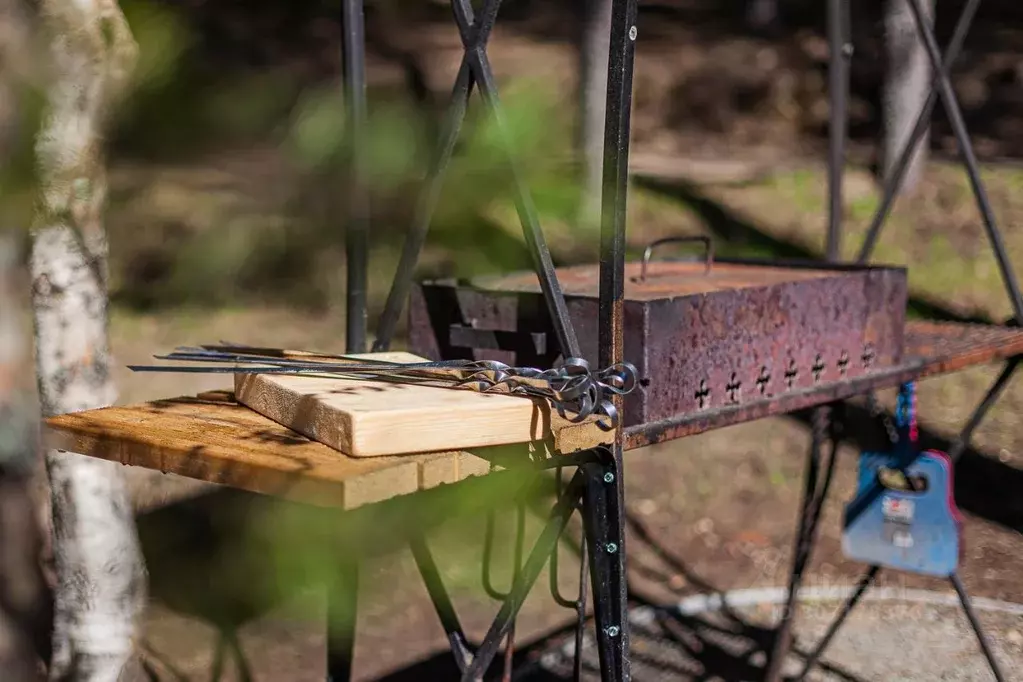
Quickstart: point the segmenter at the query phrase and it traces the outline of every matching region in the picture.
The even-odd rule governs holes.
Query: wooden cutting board
[[[519,443],[539,443],[552,452],[565,454],[613,442],[613,434],[600,429],[593,417],[580,424],[571,424],[557,415],[548,401],[517,396],[481,393],[471,390],[353,379],[304,376],[237,374],[235,378],[235,392],[237,401],[276,422],[352,457],[366,457],[468,449]],[[401,362],[424,362],[423,358],[407,353],[370,353],[355,357]]]

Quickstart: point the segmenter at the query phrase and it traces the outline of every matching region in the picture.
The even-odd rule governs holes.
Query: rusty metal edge
[[[1023,355],[1023,335],[1011,342],[950,356],[911,358],[895,366],[877,370],[869,374],[839,382],[826,382],[814,387],[738,405],[679,415],[671,418],[626,428],[626,449],[634,449],[737,424],[792,412],[828,403],[851,398],[875,390],[894,387],[905,382],[955,372],[969,367]]]

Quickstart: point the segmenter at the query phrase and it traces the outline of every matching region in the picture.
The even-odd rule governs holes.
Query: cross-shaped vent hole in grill
[[[864,348],[861,358],[864,367],[871,367],[876,356],[875,350],[871,344],[867,344]]]
[[[736,373],[733,372],[728,383],[725,388],[728,395],[729,402],[733,403],[737,403],[739,400],[741,389],[741,382],[738,378]]]
[[[790,359],[789,365],[784,374],[787,387],[791,389],[799,373],[794,359]]]
[[[847,352],[843,350],[838,361],[837,362],[837,366],[841,375],[844,376],[846,375],[848,367],[850,360]]]
[[[825,367],[821,355],[819,354],[815,356],[815,358],[811,370],[813,374],[813,379],[815,383],[819,382]]]
[[[761,395],[765,394],[767,386],[771,378],[771,376],[766,366],[762,366],[756,381],[759,391]]]
[[[711,393],[706,380],[701,380],[699,387],[695,395],[700,409],[704,409],[709,401],[710,393]]]

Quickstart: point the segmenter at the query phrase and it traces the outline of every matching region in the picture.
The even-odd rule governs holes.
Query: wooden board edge
[[[335,427],[328,427],[325,422],[337,418],[336,414],[328,411],[321,405],[314,401],[311,408],[304,408],[299,396],[257,374],[235,374],[235,397],[240,404],[269,419],[310,439],[333,449],[346,456],[353,457],[365,456],[356,453],[351,433],[351,424],[344,419]],[[283,398],[280,402],[292,405],[295,413],[286,425],[276,420],[266,401],[275,395]],[[298,418],[298,412],[302,412],[302,420]]]
[[[491,434],[461,446],[461,450],[474,450],[491,447],[520,444],[546,448],[554,454],[569,454],[613,443],[613,433],[601,429],[595,416],[579,423],[572,423],[558,415],[547,402],[534,400],[531,420],[527,432],[517,435],[510,431],[503,434]],[[402,450],[377,451],[360,448],[352,436],[350,423],[342,424],[340,428],[326,428],[319,425],[337,418],[337,414],[315,402],[300,422],[296,419],[282,425],[352,458],[368,458],[388,456],[409,456],[445,452],[448,448],[425,452],[410,447]],[[236,374],[234,397],[239,403],[269,419],[276,421],[265,403],[269,394],[285,394],[284,402],[300,405],[299,396],[257,374]]]

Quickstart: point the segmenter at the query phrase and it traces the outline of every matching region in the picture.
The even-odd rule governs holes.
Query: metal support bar
[[[476,20],[469,0],[452,0],[452,6],[463,45],[463,70],[468,69],[465,93],[467,99],[473,81],[477,84],[484,102],[503,140],[515,187],[515,205],[559,343],[563,356],[580,357],[580,348],[554,268],[553,262],[542,231],[537,210],[511,148],[509,129],[498,94],[496,82],[487,56],[485,43],[500,8],[500,0],[490,0],[484,5],[482,19]],[[383,350],[389,345],[397,320],[411,284],[412,271],[422,246],[439,187],[428,182],[424,207],[428,212],[414,224],[402,256],[381,322],[376,349]],[[446,138],[439,156],[445,165],[450,156],[453,138]],[[461,115],[456,111],[451,118],[460,120],[464,115],[464,106],[459,104]],[[456,125],[448,132],[457,137]],[[461,80],[456,86],[456,94],[460,94]]]
[[[637,0],[612,0],[605,121],[600,244],[598,322],[598,361],[601,366],[611,366],[623,360],[624,294],[624,270],[632,96],[637,22]],[[584,467],[586,481],[583,514],[589,550],[596,632],[602,679],[625,682],[631,679],[626,569],[623,448],[624,432],[619,421],[609,459],[601,466],[591,464]],[[614,396],[614,406],[621,414],[622,396]]]
[[[837,443],[834,439],[835,435],[829,424],[829,405],[814,408],[811,446],[809,450],[801,509],[797,529],[793,565],[788,584],[788,594],[781,621],[775,633],[774,641],[765,676],[765,682],[779,682],[786,657],[791,649],[792,629],[797,608],[798,593],[802,583],[803,573],[810,560],[816,540],[816,532],[826,495],[829,490],[836,462]],[[832,446],[823,481],[820,479],[823,448],[826,440],[831,440]]]
[[[1023,297],[1003,241],[985,188],[980,176],[979,165],[953,88],[947,72],[943,69],[940,52],[933,34],[926,21],[921,0],[909,0],[909,5],[932,67],[937,77],[938,91],[956,137],[967,170],[968,176],[986,232],[993,247],[1005,287],[1010,298],[1016,320],[1023,320]]]
[[[585,481],[583,513],[584,524],[590,558],[591,582],[596,630],[596,637],[602,682],[623,682],[631,679],[631,667],[628,654],[629,630],[625,565],[624,508],[622,498],[620,450],[618,456],[610,457],[604,465],[591,464],[584,467]]]
[[[518,508],[515,543],[513,553],[513,576],[518,574],[521,569],[525,529],[525,504],[519,503]],[[511,682],[515,645],[516,621],[513,617],[506,639],[504,668],[502,682]],[[556,542],[552,555],[558,550]]]
[[[623,326],[624,266],[631,113],[637,10],[637,0],[613,0],[605,126],[599,274],[599,367],[610,366],[622,360]]]
[[[414,269],[425,242],[429,227],[440,196],[444,174],[452,157],[465,116],[475,81],[468,59],[464,53],[441,128],[441,138],[431,161],[424,184],[418,195],[412,224],[406,237],[397,270],[382,313],[379,319],[374,347],[374,351],[384,351],[390,347],[400,314],[410,291]],[[469,23],[474,45],[485,45],[497,16],[500,0],[487,0],[482,12],[483,18],[477,24],[469,17]]]
[[[563,607],[572,609],[576,612],[575,647],[573,661],[573,679],[577,682],[581,679],[582,656],[582,649],[585,631],[587,595],[588,555],[585,538],[580,548],[579,586],[577,598],[573,600],[566,599],[560,592],[558,548],[556,547],[550,558],[549,574],[551,595],[555,602]],[[560,498],[562,487],[562,468],[557,468],[555,475],[555,496]]]
[[[583,486],[582,473],[578,470],[553,509],[550,518],[533,547],[521,570],[515,577],[509,594],[479,647],[470,666],[463,671],[462,682],[474,682],[481,679],[498,652],[501,641],[507,634],[526,596],[541,572],[577,505]]]
[[[588,550],[584,541],[580,550],[580,557],[578,599],[576,605],[576,626],[574,640],[573,675],[573,682],[580,682],[582,673],[582,651],[584,642],[587,600],[587,584],[586,579],[588,572]]]
[[[343,0],[342,7],[345,97],[348,146],[350,155],[349,175],[346,179],[349,211],[346,233],[346,263],[347,285],[346,318],[346,351],[352,354],[365,351],[367,316],[368,247],[369,214],[365,178],[365,158],[364,147],[366,112],[365,51],[363,0]]]
[[[950,581],[955,589],[970,623],[978,639],[980,646],[997,681],[1004,682],[1006,678],[1000,668],[981,626],[968,595],[957,572],[950,575]]]
[[[1021,358],[1012,358],[1006,364],[1003,369],[982,400],[975,409],[970,418],[951,447],[949,453],[950,458],[954,463],[958,461],[968,446],[974,432],[986,415],[988,411],[996,402],[1008,384],[1019,364]]]
[[[472,653],[469,648],[462,628],[449,595],[444,585],[438,569],[424,538],[415,534],[408,542],[414,559],[445,632],[457,666],[463,672],[472,660]]]
[[[796,677],[793,682],[800,682],[805,678],[809,671],[817,662],[849,615],[858,603],[868,588],[872,584],[880,570],[880,566],[870,566],[868,571],[860,578],[854,591],[842,608],[815,649],[806,658],[803,669]]]
[[[338,576],[328,588],[327,609],[327,682],[347,682],[352,679],[352,666],[357,614],[357,601],[359,568],[357,559],[351,558],[344,561],[339,568]]]
[[[857,258],[858,263],[865,263],[871,255],[896,197],[901,188],[915,148],[929,127],[933,110],[939,97],[936,90],[933,86],[919,114],[905,146],[901,151],[889,178],[885,179],[883,196],[871,222]],[[957,21],[953,35],[946,49],[943,72],[948,73],[960,52],[981,0],[967,0]]]
[[[830,118],[828,179],[829,187],[829,224],[826,249],[827,260],[833,262],[840,260],[841,251],[842,201],[842,185],[848,121],[847,106],[849,83],[849,65],[853,48],[849,35],[850,25],[848,0],[828,0],[828,28],[830,48],[829,75]]]

